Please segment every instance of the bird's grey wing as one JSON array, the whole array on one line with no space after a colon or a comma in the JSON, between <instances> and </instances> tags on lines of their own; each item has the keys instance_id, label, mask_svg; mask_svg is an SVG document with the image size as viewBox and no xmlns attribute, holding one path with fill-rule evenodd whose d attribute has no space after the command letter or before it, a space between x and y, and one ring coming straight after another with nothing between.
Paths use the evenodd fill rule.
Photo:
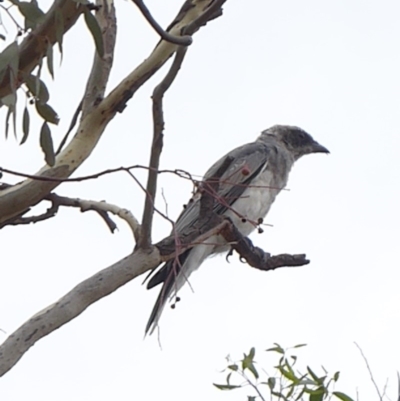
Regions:
<instances>
[{"instance_id":1,"label":"bird's grey wing","mask_svg":"<svg viewBox=\"0 0 400 401\"><path fill-rule=\"evenodd\" d=\"M230 166L220 179L214 210L218 214L223 214L242 194L251 182L265 169L268 157L271 148L261 141L257 141L237 148L233 150L220 159L208 170L204 176L204 180L214 177L220 167L227 157L232 157L233 160ZM175 228L178 233L183 231L193 225L199 215L201 194L196 192L176 221Z\"/></svg>"}]
</instances>

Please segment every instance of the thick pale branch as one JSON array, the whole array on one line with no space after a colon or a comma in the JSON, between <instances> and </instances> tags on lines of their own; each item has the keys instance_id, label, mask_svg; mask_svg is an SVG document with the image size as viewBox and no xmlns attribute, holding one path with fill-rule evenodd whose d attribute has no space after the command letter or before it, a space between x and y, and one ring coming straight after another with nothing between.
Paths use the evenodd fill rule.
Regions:
<instances>
[{"instance_id":1,"label":"thick pale branch","mask_svg":"<svg viewBox=\"0 0 400 401\"><path fill-rule=\"evenodd\" d=\"M67 178L87 159L97 144L107 125L118 111L122 111L128 101L139 87L151 77L175 53L177 46L163 40L153 51L149 57L134 70L101 102L81 120L75 136L64 150L57 156L55 165L51 168L47 166L43 167L36 175L47 177L62 178ZM59 184L57 181L40 181L28 179L17 185L1 192L0 201L0 223L18 215L23 211L39 202ZM171 34L178 35L184 27L197 19L212 2L212 0L192 0L192 6L170 32Z\"/></svg>"},{"instance_id":2,"label":"thick pale branch","mask_svg":"<svg viewBox=\"0 0 400 401\"><path fill-rule=\"evenodd\" d=\"M56 23L57 20L62 20L64 25L62 31L64 35L76 22L78 18L84 9L84 6L72 0L56 0L50 9L46 14L44 21L32 32L25 38L19 47L19 84L23 83L23 75L30 73L36 67L40 61L46 54L49 43L55 45L57 38L57 31L59 28ZM12 88L10 85L10 77L7 73L0 84L0 99L12 92Z\"/></svg>"},{"instance_id":3,"label":"thick pale branch","mask_svg":"<svg viewBox=\"0 0 400 401\"><path fill-rule=\"evenodd\" d=\"M55 303L38 313L30 319L6 339L4 343L0 346L0 376L2 376L10 370L30 348L39 340L67 323L79 315L89 306L104 297L110 294L136 277L150 269L154 268L160 264L160 255L155 247L145 250L139 250L121 260L109 267L97 273L79 284L68 293Z\"/></svg>"},{"instance_id":4,"label":"thick pale branch","mask_svg":"<svg viewBox=\"0 0 400 401\"><path fill-rule=\"evenodd\" d=\"M82 119L103 99L113 63L115 46L117 33L117 27L115 7L113 2L106 0L97 0L96 3L99 7L96 13L96 17L102 32L104 52L103 57L99 56L96 50L91 71L87 84L82 104Z\"/></svg>"}]
</instances>

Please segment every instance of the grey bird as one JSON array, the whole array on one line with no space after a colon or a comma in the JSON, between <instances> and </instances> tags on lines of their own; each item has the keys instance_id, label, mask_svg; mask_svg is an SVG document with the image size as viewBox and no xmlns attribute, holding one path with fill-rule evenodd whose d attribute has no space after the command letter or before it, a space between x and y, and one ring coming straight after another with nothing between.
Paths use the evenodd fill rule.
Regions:
<instances>
[{"instance_id":1,"label":"grey bird","mask_svg":"<svg viewBox=\"0 0 400 401\"><path fill-rule=\"evenodd\" d=\"M223 215L230 218L243 236L248 236L257 226L259 221L266 216L277 195L287 184L289 173L296 160L305 155L315 153L330 153L327 149L315 141L309 134L299 127L283 125L276 125L264 131L255 141L236 148L217 161L204 175L205 180L214 176L221 165L228 156L234 159L227 170L220 179L217 198L224 201L215 202L214 212L219 215ZM201 244L197 245L179 255L179 263L175 260L168 261L152 276L147 285L148 290L162 283L163 285L146 327L146 333L152 333L157 326L164 307L169 299L177 299L176 294L187 281L192 272L198 269L205 259L212 254L224 252L230 249L223 237L219 235L215 235ZM178 235L194 224L199 216L201 194L197 191L177 220L175 225L175 229Z\"/></svg>"}]
</instances>

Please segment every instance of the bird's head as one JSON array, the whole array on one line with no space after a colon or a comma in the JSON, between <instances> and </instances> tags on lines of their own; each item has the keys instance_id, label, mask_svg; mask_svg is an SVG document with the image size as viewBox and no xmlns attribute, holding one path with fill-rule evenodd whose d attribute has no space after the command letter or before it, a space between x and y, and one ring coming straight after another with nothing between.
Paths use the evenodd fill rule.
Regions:
<instances>
[{"instance_id":1,"label":"bird's head","mask_svg":"<svg viewBox=\"0 0 400 401\"><path fill-rule=\"evenodd\" d=\"M300 128L295 126L279 125L275 125L263 131L260 138L261 139L270 137L274 137L282 143L293 155L296 160L305 155L313 153L329 153L328 149L327 149L314 140L307 132Z\"/></svg>"}]
</instances>

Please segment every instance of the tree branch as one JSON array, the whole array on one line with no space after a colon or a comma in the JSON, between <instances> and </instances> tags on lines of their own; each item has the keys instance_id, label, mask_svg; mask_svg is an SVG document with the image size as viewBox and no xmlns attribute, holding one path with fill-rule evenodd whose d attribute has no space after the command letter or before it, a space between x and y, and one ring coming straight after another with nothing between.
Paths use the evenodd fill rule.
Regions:
<instances>
[{"instance_id":1,"label":"tree branch","mask_svg":"<svg viewBox=\"0 0 400 401\"><path fill-rule=\"evenodd\" d=\"M156 86L153 92L153 140L152 144L146 191L146 198L142 221L142 234L140 244L141 247L145 248L151 245L151 238L152 224L154 212L154 206L157 187L157 181L160 157L163 145L164 118L163 107L163 96L170 87L177 75L180 69L188 47L180 47L177 52L170 69L165 77L160 84Z\"/></svg>"},{"instance_id":2,"label":"tree branch","mask_svg":"<svg viewBox=\"0 0 400 401\"><path fill-rule=\"evenodd\" d=\"M72 0L56 0L46 15L43 22L24 39L19 47L19 69L17 86L24 82L24 75L31 73L45 55L49 44L54 45L57 40L57 32L59 27L56 23L56 16L61 16L63 23L62 33L64 34L73 26L84 9L84 6ZM9 74L6 74L0 83L0 99L13 92Z\"/></svg>"},{"instance_id":3,"label":"tree branch","mask_svg":"<svg viewBox=\"0 0 400 401\"><path fill-rule=\"evenodd\" d=\"M173 35L166 31L164 31L151 14L147 7L142 0L132 0L133 2L139 9L145 18L152 27L159 35L162 39L176 45L188 46L192 44L192 38L189 36L177 36Z\"/></svg>"},{"instance_id":4,"label":"tree branch","mask_svg":"<svg viewBox=\"0 0 400 401\"><path fill-rule=\"evenodd\" d=\"M140 237L140 226L138 221L129 210L121 208L115 205L101 201L84 200L76 198L70 198L52 193L43 198L52 203L45 213L39 215L26 217L19 217L0 225L0 229L5 225L23 225L40 222L46 220L55 216L61 206L79 208L81 212L94 211L98 213L103 219L110 230L112 234L117 227L113 220L109 217L109 213L116 215L127 222L134 236L135 242L138 242Z\"/></svg>"},{"instance_id":5,"label":"tree branch","mask_svg":"<svg viewBox=\"0 0 400 401\"><path fill-rule=\"evenodd\" d=\"M252 241L248 238L243 236L234 225L231 223L225 226L221 231L221 235L225 238L227 242L231 244L232 249L239 253L241 259L243 259L251 266L260 270L267 271L282 267L293 267L302 266L310 263L310 261L306 259L306 254L300 254L295 255L287 254L283 254L272 256L264 251L260 248L253 245ZM232 250L228 253L227 258L232 254Z\"/></svg>"},{"instance_id":6,"label":"tree branch","mask_svg":"<svg viewBox=\"0 0 400 401\"><path fill-rule=\"evenodd\" d=\"M87 84L81 107L82 111L82 119L86 117L88 113L92 111L94 107L100 103L104 96L114 59L114 52L117 34L117 26L115 6L113 2L105 0L96 0L96 4L100 6L96 12L96 17L102 32L104 51L103 57L99 56L97 51L94 52L94 58L91 70Z\"/></svg>"},{"instance_id":7,"label":"tree branch","mask_svg":"<svg viewBox=\"0 0 400 401\"><path fill-rule=\"evenodd\" d=\"M122 111L129 100L140 86L144 84L154 73L160 69L176 50L176 45L162 40L156 47L148 58L144 61L123 80L117 86L107 97L96 106L82 119L72 140L56 158L56 162L53 167L45 166L35 175L53 179L69 177L89 156L99 141L106 127L118 111ZM20 214L24 210L38 203L59 184L56 180L48 181L41 181L28 179L10 188L1 191L0 200L0 223ZM191 0L191 6L181 20L172 29L170 33L175 35L180 33L182 29L200 16L213 0Z\"/></svg>"},{"instance_id":8,"label":"tree branch","mask_svg":"<svg viewBox=\"0 0 400 401\"><path fill-rule=\"evenodd\" d=\"M160 263L159 253L155 247L144 250L140 249L82 282L53 304L35 315L8 337L0 347L0 377L8 372L37 341L59 328L81 314L87 307L116 290L136 277L150 269L157 267Z\"/></svg>"}]
</instances>

